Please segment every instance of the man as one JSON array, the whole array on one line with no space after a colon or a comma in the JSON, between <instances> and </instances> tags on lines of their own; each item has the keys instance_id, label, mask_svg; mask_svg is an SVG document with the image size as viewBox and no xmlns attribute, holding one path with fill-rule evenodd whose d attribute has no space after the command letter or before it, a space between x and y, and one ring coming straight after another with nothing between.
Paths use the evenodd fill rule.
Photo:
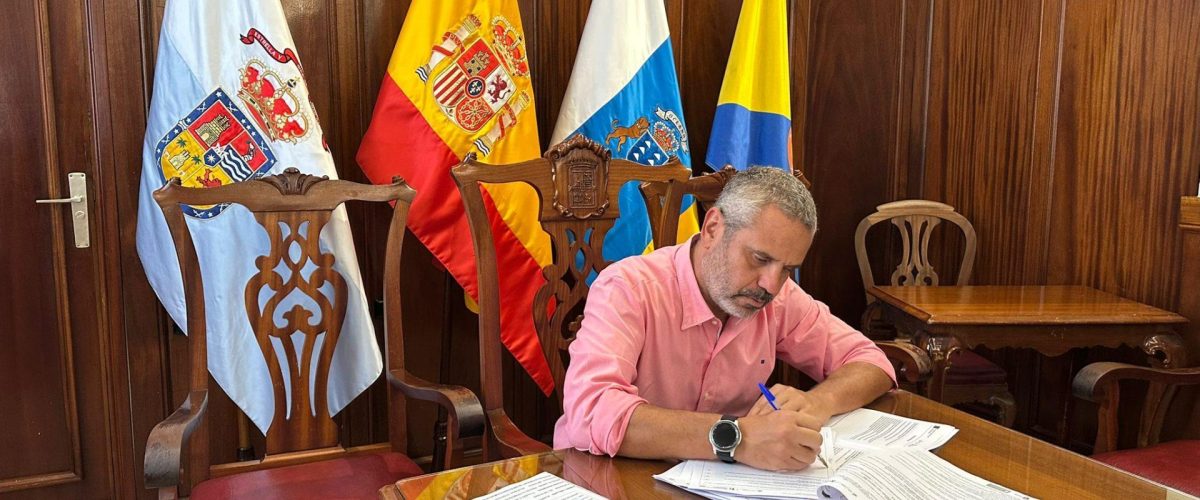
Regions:
<instances>
[{"instance_id":1,"label":"man","mask_svg":"<svg viewBox=\"0 0 1200 500\"><path fill-rule=\"evenodd\" d=\"M555 448L572 447L598 454L657 459L719 459L771 470L800 470L813 462L822 442L818 428L833 415L863 406L894 386L895 373L884 355L872 342L830 313L789 278L810 249L817 226L815 205L810 193L797 179L777 168L752 168L733 177L705 218L701 232L686 243L613 263L592 284L580 332L570 347L571 360L563 390L565 413L556 424ZM781 385L772 388L779 411L773 410L757 387L772 373L776 356L820 382L808 392Z\"/></svg>"}]
</instances>

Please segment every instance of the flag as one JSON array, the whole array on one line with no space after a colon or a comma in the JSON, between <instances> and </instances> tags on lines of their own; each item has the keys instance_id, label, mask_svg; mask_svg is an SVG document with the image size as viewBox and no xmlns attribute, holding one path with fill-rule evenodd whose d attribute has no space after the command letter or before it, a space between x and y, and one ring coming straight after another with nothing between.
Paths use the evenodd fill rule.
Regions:
<instances>
[{"instance_id":1,"label":"flag","mask_svg":"<svg viewBox=\"0 0 1200 500\"><path fill-rule=\"evenodd\" d=\"M741 171L752 165L773 166L791 170L791 149L790 90L786 5L783 0L745 0L742 5L738 23L718 102L706 157L706 164L715 170L729 164Z\"/></svg>"},{"instance_id":2,"label":"flag","mask_svg":"<svg viewBox=\"0 0 1200 500\"><path fill-rule=\"evenodd\" d=\"M372 182L387 183L395 174L404 177L417 193L410 210L408 227L474 300L478 300L477 277L471 237L461 196L448 170L471 152L487 163L513 163L540 157L534 98L519 9L516 0L469 1L414 0L408 10L377 99L372 119L356 159ZM501 341L548 396L555 385L537 336L532 317L534 294L546 282L540 270L551 262L549 237L539 223L537 193L524 183L487 186L484 198L496 243L500 293Z\"/></svg>"},{"instance_id":3,"label":"flag","mask_svg":"<svg viewBox=\"0 0 1200 500\"><path fill-rule=\"evenodd\" d=\"M662 165L674 154L686 167L691 165L688 137L685 125L665 10L660 0L597 0L592 2L570 79L551 141L556 144L576 134L581 134L609 148L615 158L622 158L648 165ZM650 221L636 181L621 187L619 198L621 214L605 239L603 253L605 259L612 261L650 251L652 240ZM679 239L684 240L699 231L692 199L688 195L681 206Z\"/></svg>"},{"instance_id":4,"label":"flag","mask_svg":"<svg viewBox=\"0 0 1200 500\"><path fill-rule=\"evenodd\" d=\"M212 187L278 173L291 166L309 174L337 177L332 157L326 148L284 14L278 1L202 0L171 0L166 6L159 42L153 92L144 142L137 231L137 249L149 281L171 318L186 332L186 306L177 255L162 213L151 194L174 176L190 187ZM267 365L253 332L244 303L246 283L257 271L253 257L270 253L266 233L248 210L238 204L184 208L203 276L207 324L208 369L218 384L265 434L272 421L275 403ZM337 208L320 236L321 247L335 254L334 268L345 279L349 293L344 324L332 358L327 396L330 414L336 414L381 374L382 363L366 301L345 208ZM279 306L284 311L294 298L289 294ZM305 300L293 301L304 308Z\"/></svg>"}]
</instances>

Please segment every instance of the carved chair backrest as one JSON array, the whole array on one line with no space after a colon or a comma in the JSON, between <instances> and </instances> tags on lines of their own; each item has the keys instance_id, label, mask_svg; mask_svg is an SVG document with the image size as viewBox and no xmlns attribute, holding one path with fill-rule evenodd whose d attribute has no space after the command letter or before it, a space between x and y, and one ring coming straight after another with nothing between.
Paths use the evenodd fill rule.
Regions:
<instances>
[{"instance_id":1,"label":"carved chair backrest","mask_svg":"<svg viewBox=\"0 0 1200 500\"><path fill-rule=\"evenodd\" d=\"M734 167L727 165L721 170L693 177L672 189L671 184L660 182L642 182L640 186L641 193L645 201L651 222L654 226L653 235L655 248L674 245L679 242L678 233L679 213L686 196L692 196L697 206L697 214L700 216L713 206L725 186L737 171ZM811 184L801 171L792 172L806 187L811 188Z\"/></svg>"},{"instance_id":2,"label":"carved chair backrest","mask_svg":"<svg viewBox=\"0 0 1200 500\"><path fill-rule=\"evenodd\" d=\"M964 250L956 283L961 286L967 284L972 273L976 252L976 233L970 222L950 206L942 203L924 200L902 200L877 206L877 211L862 220L855 233L855 251L865 291L875 284L865 240L869 229L876 224L888 220L901 234L902 251L900 260L890 277L890 285L895 286L937 286L940 282L939 276L931 264L929 250L933 230L944 220L960 228L965 238ZM867 303L873 302L873 297L867 293Z\"/></svg>"},{"instance_id":3,"label":"carved chair backrest","mask_svg":"<svg viewBox=\"0 0 1200 500\"><path fill-rule=\"evenodd\" d=\"M207 189L183 187L176 178L154 193L172 234L185 289L191 357L191 390L207 390L206 320L203 281L192 236L182 205L199 206L237 203L250 211L265 232L270 245L267 255L222 257L227 259L254 258L255 273L244 286L244 306L269 374L274 393L274 416L266 437L266 454L271 454L331 447L338 444L337 427L330 414L326 398L331 361L341 333L349 294L345 278L334 268L335 256L320 244L321 232L335 214L335 209L347 201L395 202L388 238L384 278L387 343L386 369L403 369L403 337L400 331L399 260L405 222L414 191L398 178L390 185L372 186L308 175L290 167L284 173ZM392 416L393 445L405 442L403 404L391 405L391 410L400 412L399 419ZM299 294L303 299L288 298Z\"/></svg>"},{"instance_id":4,"label":"carved chair backrest","mask_svg":"<svg viewBox=\"0 0 1200 500\"><path fill-rule=\"evenodd\" d=\"M475 251L479 283L481 377L485 412L503 411L499 279L494 239L481 192L481 184L524 183L534 188L540 201L539 222L550 237L552 262L541 270L545 282L535 294L533 307L534 325L556 386L560 406L562 399L561 389L567 365L567 348L578 329L588 291L588 277L603 270L609 264L602 252L605 237L620 214L619 191L629 181L654 181L680 183L688 178L690 172L675 159L659 166L647 166L624 160L611 160L609 151L583 136L576 136L550 149L542 158L509 165L480 164L471 156L451 170L465 204ZM532 276L504 276L503 279L539 279Z\"/></svg>"}]
</instances>

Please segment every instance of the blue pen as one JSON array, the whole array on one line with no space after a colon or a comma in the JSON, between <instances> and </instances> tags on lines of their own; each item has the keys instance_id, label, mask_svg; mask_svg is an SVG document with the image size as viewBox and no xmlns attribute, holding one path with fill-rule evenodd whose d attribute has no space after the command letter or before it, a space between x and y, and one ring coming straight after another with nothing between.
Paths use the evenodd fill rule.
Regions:
<instances>
[{"instance_id":1,"label":"blue pen","mask_svg":"<svg viewBox=\"0 0 1200 500\"><path fill-rule=\"evenodd\" d=\"M778 411L779 409L774 402L776 398L763 383L758 383L758 387L770 406L775 410ZM828 469L828 464L825 458L821 454L822 450L818 450L816 458Z\"/></svg>"},{"instance_id":2,"label":"blue pen","mask_svg":"<svg viewBox=\"0 0 1200 500\"><path fill-rule=\"evenodd\" d=\"M768 389L764 384L760 383L759 382L758 386L761 392L768 402L768 404L776 411L780 409L774 403L776 398Z\"/></svg>"}]
</instances>

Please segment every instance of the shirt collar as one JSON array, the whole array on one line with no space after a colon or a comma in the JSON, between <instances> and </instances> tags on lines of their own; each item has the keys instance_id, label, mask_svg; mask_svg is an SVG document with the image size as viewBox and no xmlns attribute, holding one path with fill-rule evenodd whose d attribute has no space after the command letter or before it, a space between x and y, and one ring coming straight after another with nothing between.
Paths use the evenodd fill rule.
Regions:
<instances>
[{"instance_id":1,"label":"shirt collar","mask_svg":"<svg viewBox=\"0 0 1200 500\"><path fill-rule=\"evenodd\" d=\"M695 274L691 254L692 245L697 241L697 234L686 242L676 247L674 258L674 265L677 284L683 313L682 318L681 329L687 329L717 319L705 300L700 290Z\"/></svg>"}]
</instances>

